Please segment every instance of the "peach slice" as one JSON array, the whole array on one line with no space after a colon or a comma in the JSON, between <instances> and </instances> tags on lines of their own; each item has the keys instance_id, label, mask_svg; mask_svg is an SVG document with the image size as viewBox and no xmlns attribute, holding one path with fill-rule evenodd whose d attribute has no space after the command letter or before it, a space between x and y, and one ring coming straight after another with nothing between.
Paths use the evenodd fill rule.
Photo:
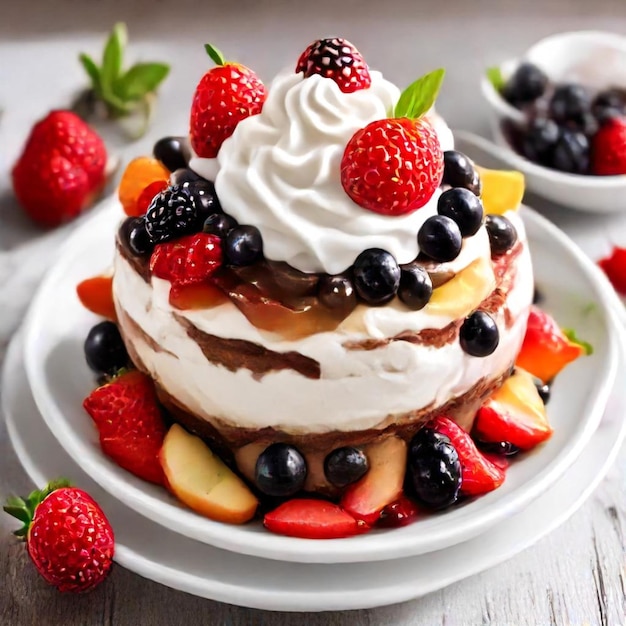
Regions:
<instances>
[{"instance_id":1,"label":"peach slice","mask_svg":"<svg viewBox=\"0 0 626 626\"><path fill-rule=\"evenodd\" d=\"M369 462L369 470L363 478L349 487L343 497L340 506L357 520L361 520L370 525L374 524L379 518L382 510L401 496L406 471L407 455L407 447L405 441L397 437L390 437L379 443L368 446L364 450Z\"/></svg>"},{"instance_id":2,"label":"peach slice","mask_svg":"<svg viewBox=\"0 0 626 626\"><path fill-rule=\"evenodd\" d=\"M113 279L113 275L99 275L84 280L79 283L76 288L77 295L82 305L90 311L112 321L118 321L114 304L112 287Z\"/></svg>"},{"instance_id":3,"label":"peach slice","mask_svg":"<svg viewBox=\"0 0 626 626\"><path fill-rule=\"evenodd\" d=\"M484 208L485 214L503 214L510 210L517 210L523 198L525 189L525 182L524 175L518 171L508 171L488 169L477 166L476 168L481 178L482 184L482 191L481 198Z\"/></svg>"},{"instance_id":4,"label":"peach slice","mask_svg":"<svg viewBox=\"0 0 626 626\"><path fill-rule=\"evenodd\" d=\"M187 432L177 424L173 424L166 436L159 457L166 479L167 488L182 502L195 511L214 520L234 524L242 524L253 518L259 502L243 481L228 468L220 458L216 456L201 439Z\"/></svg>"},{"instance_id":5,"label":"peach slice","mask_svg":"<svg viewBox=\"0 0 626 626\"><path fill-rule=\"evenodd\" d=\"M430 300L424 310L433 315L450 316L455 319L464 317L476 309L485 298L492 292L496 285L493 269L489 259L481 257L474 261L450 280L434 290Z\"/></svg>"}]
</instances>

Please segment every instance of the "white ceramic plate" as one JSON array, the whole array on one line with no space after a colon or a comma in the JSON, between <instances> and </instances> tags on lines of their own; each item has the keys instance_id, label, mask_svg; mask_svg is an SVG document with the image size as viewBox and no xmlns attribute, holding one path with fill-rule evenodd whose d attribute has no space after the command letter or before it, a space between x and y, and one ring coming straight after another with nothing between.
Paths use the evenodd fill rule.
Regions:
<instances>
[{"instance_id":1,"label":"white ceramic plate","mask_svg":"<svg viewBox=\"0 0 626 626\"><path fill-rule=\"evenodd\" d=\"M429 554L391 561L353 564L298 564L260 559L225 551L191 540L150 521L134 512L103 490L76 465L50 433L35 406L21 362L21 346L15 340L7 356L2 383L2 396L8 431L19 459L36 485L41 486L53 477L68 476L94 496L110 518L116 534L116 562L147 578L201 597L260 609L294 611L344 610L382 606L419 597L500 563L533 544L566 520L589 496L612 464L626 433L626 400L624 386L617 385L600 426L592 436L581 455L565 476L518 515L504 520L489 532L462 544ZM622 360L621 377L625 374Z\"/></svg>"},{"instance_id":2,"label":"white ceramic plate","mask_svg":"<svg viewBox=\"0 0 626 626\"><path fill-rule=\"evenodd\" d=\"M33 395L46 423L66 451L88 475L122 502L154 521L187 536L218 547L259 557L301 562L349 562L391 559L429 552L466 541L527 506L562 475L582 451L600 421L615 376L619 343L614 336L616 323L610 310L615 301L614 293L600 273L563 234L538 215L527 210L526 219L539 284L547 296L546 305L564 326L575 328L596 347L593 356L580 359L557 378L548 411L556 432L548 443L512 465L503 488L438 515L426 517L404 528L378 531L347 539L315 541L278 536L265 531L260 523L232 526L209 520L185 508L161 488L146 483L124 471L101 453L95 428L81 406L95 382L84 361L82 345L90 326L98 320L82 308L75 295L75 285L82 279L103 270L112 261L114 229L121 215L113 201L75 233L34 299L25 327L25 364Z\"/></svg>"}]
</instances>

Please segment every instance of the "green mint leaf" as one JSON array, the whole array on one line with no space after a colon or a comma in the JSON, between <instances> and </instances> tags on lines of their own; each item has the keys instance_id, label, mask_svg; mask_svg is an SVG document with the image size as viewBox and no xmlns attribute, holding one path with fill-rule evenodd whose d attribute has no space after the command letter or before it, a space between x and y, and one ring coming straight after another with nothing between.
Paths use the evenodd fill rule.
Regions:
<instances>
[{"instance_id":1,"label":"green mint leaf","mask_svg":"<svg viewBox=\"0 0 626 626\"><path fill-rule=\"evenodd\" d=\"M585 341L578 338L574 329L562 329L565 336L572 342L581 346L585 350L585 354L589 355L593 354L593 347L590 343Z\"/></svg>"},{"instance_id":2,"label":"green mint leaf","mask_svg":"<svg viewBox=\"0 0 626 626\"><path fill-rule=\"evenodd\" d=\"M125 46L127 42L127 33L125 24L118 22L114 27L106 43L103 54L101 72L101 89L104 94L110 93L113 89L113 85L121 73Z\"/></svg>"},{"instance_id":3,"label":"green mint leaf","mask_svg":"<svg viewBox=\"0 0 626 626\"><path fill-rule=\"evenodd\" d=\"M441 68L429 73L416 80L403 91L393 112L393 117L406 117L412 119L418 118L428 111L433 105L436 99L445 75L445 70Z\"/></svg>"},{"instance_id":4,"label":"green mint leaf","mask_svg":"<svg viewBox=\"0 0 626 626\"><path fill-rule=\"evenodd\" d=\"M222 66L226 63L223 55L220 50L211 44L206 43L205 46L205 50L209 56L218 66Z\"/></svg>"},{"instance_id":5,"label":"green mint leaf","mask_svg":"<svg viewBox=\"0 0 626 626\"><path fill-rule=\"evenodd\" d=\"M79 59L83 67L90 78L93 91L97 94L101 94L101 77L100 70L92 58L86 54L80 53Z\"/></svg>"},{"instance_id":6,"label":"green mint leaf","mask_svg":"<svg viewBox=\"0 0 626 626\"><path fill-rule=\"evenodd\" d=\"M487 78L491 83L495 90L499 92L504 88L505 82L501 72L500 67L494 66L486 69L486 74Z\"/></svg>"},{"instance_id":7,"label":"green mint leaf","mask_svg":"<svg viewBox=\"0 0 626 626\"><path fill-rule=\"evenodd\" d=\"M161 63L138 63L132 67L122 76L117 80L114 86L115 95L121 100L125 102L135 100L139 100L147 94L155 91L160 84L167 76L170 70L169 65Z\"/></svg>"}]
</instances>

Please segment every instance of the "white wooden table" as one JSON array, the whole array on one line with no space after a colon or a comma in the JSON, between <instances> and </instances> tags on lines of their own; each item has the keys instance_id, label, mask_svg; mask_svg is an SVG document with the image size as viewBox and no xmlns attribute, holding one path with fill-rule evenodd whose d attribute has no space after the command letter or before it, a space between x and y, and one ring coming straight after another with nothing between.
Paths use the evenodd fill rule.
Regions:
<instances>
[{"instance_id":1,"label":"white wooden table","mask_svg":"<svg viewBox=\"0 0 626 626\"><path fill-rule=\"evenodd\" d=\"M544 34L571 29L626 30L626 4L621 0L528 2L403 1L370 2L318 0L295 4L287 1L199 3L188 0L94 1L65 0L13 3L3 0L0 4L0 219L0 361L41 274L65 235L64 231L44 236L17 212L10 194L9 171L31 124L52 108L65 106L82 79L75 57L80 50L97 51L103 34L117 20L128 22L135 57L171 61L174 70L162 93L160 109L150 135L137 144L127 145L118 136L108 135L110 147L126 157L148 152L154 140L162 135L185 132L188 103L196 81L207 65L201 44L210 39L231 57L253 66L267 79L285 64L294 64L298 53L312 39L337 33L354 41L371 65L402 86L432 67L445 66L448 72L439 107L453 127L486 133L487 119L478 90L478 77L485 66L519 53ZM151 583L117 566L107 583L86 597L63 596L43 585L28 561L22 546L12 540L8 516L0 515L0 624L16 626L39 624L136 626L141 624L284 625L336 626L350 624L395 625L601 625L622 626L626 621L626 483L626 455L623 451L616 466L587 504L562 527L523 554L487 572L416 601L377 610L301 615L254 611L203 600ZM626 219L581 215L531 202L568 232L594 259L607 251L611 240L626 246ZM4 425L0 419L0 498L31 487L9 444Z\"/></svg>"}]
</instances>

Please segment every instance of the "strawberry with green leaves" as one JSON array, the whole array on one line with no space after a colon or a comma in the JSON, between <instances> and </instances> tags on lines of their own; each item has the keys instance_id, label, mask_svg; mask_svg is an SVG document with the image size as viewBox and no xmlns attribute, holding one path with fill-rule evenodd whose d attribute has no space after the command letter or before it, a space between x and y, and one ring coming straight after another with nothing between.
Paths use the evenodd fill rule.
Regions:
<instances>
[{"instance_id":1,"label":"strawberry with green leaves","mask_svg":"<svg viewBox=\"0 0 626 626\"><path fill-rule=\"evenodd\" d=\"M238 123L249 116L260 113L266 98L266 89L259 77L250 69L238 63L226 62L221 52L210 44L205 44L205 51L217 65L203 75L197 87L193 99L190 118L190 139L193 150L199 157L214 158L225 139L232 135Z\"/></svg>"},{"instance_id":2,"label":"strawberry with green leaves","mask_svg":"<svg viewBox=\"0 0 626 626\"><path fill-rule=\"evenodd\" d=\"M150 120L156 92L169 73L170 68L168 64L157 62L139 62L124 70L123 64L127 38L126 26L122 23L118 23L114 27L105 45L100 67L93 58L83 52L78 58L91 80L91 88L83 97L81 104L93 104L93 100L103 104L109 117L113 119L122 118L138 113L142 116L143 122L135 136L143 136Z\"/></svg>"},{"instance_id":3,"label":"strawberry with green leaves","mask_svg":"<svg viewBox=\"0 0 626 626\"><path fill-rule=\"evenodd\" d=\"M24 526L16 531L15 535L25 540L29 556L46 582L64 592L88 592L103 581L110 571L114 554L114 534L110 524L99 505L83 490L70 486L68 481L60 480L51 483L42 490L35 490L26 498L12 497L7 500L4 511L21 521Z\"/></svg>"},{"instance_id":4,"label":"strawberry with green leaves","mask_svg":"<svg viewBox=\"0 0 626 626\"><path fill-rule=\"evenodd\" d=\"M124 371L108 383L94 390L83 402L83 406L92 418L99 432L100 442L103 452L124 469L147 481L158 484L163 484L164 476L158 457L167 429L156 394L153 382L149 377L138 371Z\"/></svg>"},{"instance_id":5,"label":"strawberry with green leaves","mask_svg":"<svg viewBox=\"0 0 626 626\"><path fill-rule=\"evenodd\" d=\"M403 92L390 118L372 122L355 133L346 146L341 163L341 180L344 190L356 204L370 211L389 216L398 216L413 212L426 204L440 184L443 176L443 152L436 132L424 114L433 106L445 74L444 69L438 69L424 76L413 83Z\"/></svg>"}]
</instances>

